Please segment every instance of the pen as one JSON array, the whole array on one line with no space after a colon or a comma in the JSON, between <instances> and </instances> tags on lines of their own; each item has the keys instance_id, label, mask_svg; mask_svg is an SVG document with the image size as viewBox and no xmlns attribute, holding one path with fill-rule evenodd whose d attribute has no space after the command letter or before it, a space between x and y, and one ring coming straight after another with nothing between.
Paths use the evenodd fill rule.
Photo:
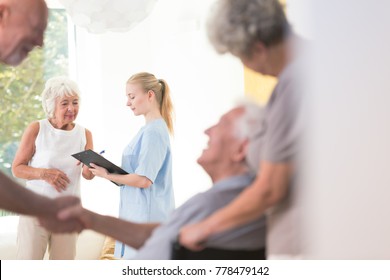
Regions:
<instances>
[{"instance_id":1,"label":"pen","mask_svg":"<svg viewBox=\"0 0 390 280\"><path fill-rule=\"evenodd\" d=\"M101 154L105 153L105 150L103 150L98 154L103 155Z\"/></svg>"}]
</instances>

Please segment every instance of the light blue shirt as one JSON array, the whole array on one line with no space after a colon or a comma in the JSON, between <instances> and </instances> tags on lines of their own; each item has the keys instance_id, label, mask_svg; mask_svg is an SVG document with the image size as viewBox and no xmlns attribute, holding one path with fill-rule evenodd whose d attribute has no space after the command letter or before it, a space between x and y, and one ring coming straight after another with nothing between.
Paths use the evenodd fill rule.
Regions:
<instances>
[{"instance_id":1,"label":"light blue shirt","mask_svg":"<svg viewBox=\"0 0 390 280\"><path fill-rule=\"evenodd\" d=\"M165 221L170 213L174 208L174 198L172 182L172 160L169 136L167 125L163 119L156 119L146 124L124 150L122 157L122 168L129 173L134 173L148 178L153 184L147 188L140 188L126 185L121 187L120 195L119 218L136 222L161 222ZM115 257L127 259L134 257L134 250L123 243L117 241L115 247Z\"/></svg>"}]
</instances>

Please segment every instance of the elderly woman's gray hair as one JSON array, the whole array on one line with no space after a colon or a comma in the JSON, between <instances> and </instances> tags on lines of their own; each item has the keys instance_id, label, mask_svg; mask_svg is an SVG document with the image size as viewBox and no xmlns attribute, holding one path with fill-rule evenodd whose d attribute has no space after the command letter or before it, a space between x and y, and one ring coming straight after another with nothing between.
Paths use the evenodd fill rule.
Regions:
<instances>
[{"instance_id":1,"label":"elderly woman's gray hair","mask_svg":"<svg viewBox=\"0 0 390 280\"><path fill-rule=\"evenodd\" d=\"M53 118L54 116L56 103L57 99L66 96L77 96L80 100L80 92L76 82L72 81L72 80L65 76L57 76L59 77L54 77L46 81L45 87L42 93L42 105L45 113L48 118Z\"/></svg>"},{"instance_id":2,"label":"elderly woman's gray hair","mask_svg":"<svg viewBox=\"0 0 390 280\"><path fill-rule=\"evenodd\" d=\"M259 41L268 47L276 44L282 41L290 31L290 27L287 20L281 4L276 0L218 0L215 5L209 17L207 26L209 39L219 53L224 53L229 52L238 57L249 57L255 43Z\"/></svg>"}]
</instances>

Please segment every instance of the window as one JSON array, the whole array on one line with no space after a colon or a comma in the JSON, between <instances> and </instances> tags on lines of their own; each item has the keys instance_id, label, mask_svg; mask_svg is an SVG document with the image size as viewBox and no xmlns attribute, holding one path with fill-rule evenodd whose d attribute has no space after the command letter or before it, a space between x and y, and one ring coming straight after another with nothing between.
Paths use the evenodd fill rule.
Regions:
<instances>
[{"instance_id":1,"label":"window","mask_svg":"<svg viewBox=\"0 0 390 280\"><path fill-rule=\"evenodd\" d=\"M17 67L11 67L0 64L0 132L0 171L12 177L11 166L12 162L22 135L27 125L33 121L44 118L44 113L42 109L40 96L47 79L53 76L60 75L68 75L68 62L69 58L68 51L68 23L66 11L62 9L50 9L49 13L48 26L45 33L44 47L33 50L22 64ZM0 210L0 216L9 215L10 213ZM24 180L21 180L22 185Z\"/></svg>"}]
</instances>

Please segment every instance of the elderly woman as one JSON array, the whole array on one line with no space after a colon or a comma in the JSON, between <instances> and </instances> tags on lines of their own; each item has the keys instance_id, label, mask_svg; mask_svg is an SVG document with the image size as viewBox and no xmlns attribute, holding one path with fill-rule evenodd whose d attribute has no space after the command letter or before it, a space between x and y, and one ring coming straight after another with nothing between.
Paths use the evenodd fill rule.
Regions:
<instances>
[{"instance_id":1,"label":"elderly woman","mask_svg":"<svg viewBox=\"0 0 390 280\"><path fill-rule=\"evenodd\" d=\"M91 132L75 123L76 118L78 114L80 94L77 84L65 77L56 77L48 80L42 94L42 102L47 118L31 123L27 128L22 138L12 166L12 170L15 177L26 179L26 187L39 194L52 198L65 195L79 196L80 190L80 173L88 180L95 177L86 166L82 166L70 155L93 147ZM49 246L50 259L74 259L76 251L76 244L77 234L52 234L41 227L36 219L32 217L20 216L17 240L17 259L43 259L47 246Z\"/></svg>"}]
</instances>

